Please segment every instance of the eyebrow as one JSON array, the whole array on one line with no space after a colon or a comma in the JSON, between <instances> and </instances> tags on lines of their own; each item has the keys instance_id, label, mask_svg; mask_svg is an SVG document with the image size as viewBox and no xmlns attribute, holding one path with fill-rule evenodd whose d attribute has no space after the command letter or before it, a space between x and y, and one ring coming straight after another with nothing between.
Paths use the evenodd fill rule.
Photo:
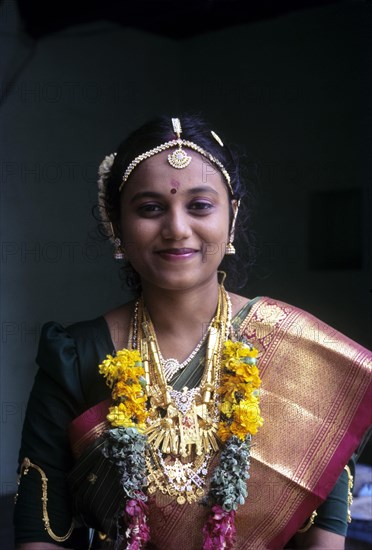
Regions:
<instances>
[{"instance_id":1,"label":"eyebrow","mask_svg":"<svg viewBox=\"0 0 372 550\"><path fill-rule=\"evenodd\" d=\"M147 190L149 191L142 191L137 193L132 197L130 202L132 203L139 199L146 198L160 198L164 197L164 195L168 196L167 193L163 193ZM205 193L205 192L214 194L219 196L219 194L213 187L209 186L199 186L189 189L187 192L188 195L192 195L196 193Z\"/></svg>"}]
</instances>

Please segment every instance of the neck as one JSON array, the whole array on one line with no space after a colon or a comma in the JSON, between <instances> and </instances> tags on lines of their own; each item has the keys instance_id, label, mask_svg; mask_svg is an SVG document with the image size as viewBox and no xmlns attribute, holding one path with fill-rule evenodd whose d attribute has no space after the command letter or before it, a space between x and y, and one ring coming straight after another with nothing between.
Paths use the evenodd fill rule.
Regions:
<instances>
[{"instance_id":1,"label":"neck","mask_svg":"<svg viewBox=\"0 0 372 550\"><path fill-rule=\"evenodd\" d=\"M144 302L151 318L159 343L161 351L165 357L172 356L183 360L200 340L216 311L218 300L218 285L217 277L214 281L196 289L190 289L183 291L170 291L158 289L154 290L147 285L143 285L143 292Z\"/></svg>"}]
</instances>

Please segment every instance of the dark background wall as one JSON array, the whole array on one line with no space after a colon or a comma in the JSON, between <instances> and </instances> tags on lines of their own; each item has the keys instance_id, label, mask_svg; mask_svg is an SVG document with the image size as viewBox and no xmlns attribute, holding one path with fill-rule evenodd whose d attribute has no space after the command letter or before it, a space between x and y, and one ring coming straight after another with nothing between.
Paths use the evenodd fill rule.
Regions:
<instances>
[{"instance_id":1,"label":"dark background wall","mask_svg":"<svg viewBox=\"0 0 372 550\"><path fill-rule=\"evenodd\" d=\"M181 111L201 111L223 138L240 146L245 153L245 163L257 173L255 221L258 259L246 290L247 296L270 295L308 310L365 345L371 345L371 197L368 138L370 81L368 72L370 47L371 13L368 3L349 1L286 14L279 17L228 27L177 40L106 21L90 21L35 38L24 32L13 2L3 2L0 6L2 58L0 67L3 77L1 111L1 337L1 494L5 497L15 492L17 455L25 407L36 368L34 361L41 324L52 319L66 324L98 315L127 299L109 246L94 239L91 209L96 199L96 170L104 155L111 153L126 134L154 114L165 113L175 116ZM1 538L10 549L10 512L7 506Z\"/></svg>"}]
</instances>

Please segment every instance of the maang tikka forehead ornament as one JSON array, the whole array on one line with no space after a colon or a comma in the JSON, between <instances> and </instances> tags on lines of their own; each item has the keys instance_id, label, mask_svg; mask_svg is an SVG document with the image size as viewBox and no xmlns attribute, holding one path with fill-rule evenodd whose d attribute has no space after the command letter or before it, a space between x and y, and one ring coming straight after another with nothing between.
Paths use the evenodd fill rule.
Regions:
<instances>
[{"instance_id":1,"label":"maang tikka forehead ornament","mask_svg":"<svg viewBox=\"0 0 372 550\"><path fill-rule=\"evenodd\" d=\"M191 141L181 139L182 128L179 118L172 118L172 126L177 138L162 144L141 154L131 161L126 169L121 183L119 189L120 192L134 169L143 161L161 152L171 148L176 147L174 151L168 155L168 162L173 168L180 169L186 168L192 160L192 157L187 154L182 147L185 147L198 153L204 157L219 168L225 179L232 196L234 195L230 176L221 162L210 153L198 145ZM221 140L217 139L215 133L211 132L212 135L221 146L223 146Z\"/></svg>"},{"instance_id":2,"label":"maang tikka forehead ornament","mask_svg":"<svg viewBox=\"0 0 372 550\"><path fill-rule=\"evenodd\" d=\"M192 159L182 148L182 141L180 137L182 130L179 118L172 118L173 129L176 135L177 135L178 147L174 152L168 155L168 161L171 166L177 169L181 169L187 167L190 163Z\"/></svg>"}]
</instances>

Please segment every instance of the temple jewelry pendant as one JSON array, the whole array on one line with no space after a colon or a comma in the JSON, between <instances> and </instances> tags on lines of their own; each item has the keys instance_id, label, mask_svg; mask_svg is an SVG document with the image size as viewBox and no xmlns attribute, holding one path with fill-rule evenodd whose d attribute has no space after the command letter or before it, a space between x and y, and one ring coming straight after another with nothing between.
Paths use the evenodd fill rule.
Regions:
<instances>
[{"instance_id":1,"label":"temple jewelry pendant","mask_svg":"<svg viewBox=\"0 0 372 550\"><path fill-rule=\"evenodd\" d=\"M187 154L181 147L181 144L178 149L177 149L172 153L168 155L168 161L171 166L177 169L182 169L187 167L190 163L192 159L192 157L188 155Z\"/></svg>"},{"instance_id":2,"label":"temple jewelry pendant","mask_svg":"<svg viewBox=\"0 0 372 550\"><path fill-rule=\"evenodd\" d=\"M169 392L173 400L176 407L181 414L186 415L190 410L193 404L196 395L200 394L200 388L194 388L190 390L185 386L182 391L172 390Z\"/></svg>"}]
</instances>

